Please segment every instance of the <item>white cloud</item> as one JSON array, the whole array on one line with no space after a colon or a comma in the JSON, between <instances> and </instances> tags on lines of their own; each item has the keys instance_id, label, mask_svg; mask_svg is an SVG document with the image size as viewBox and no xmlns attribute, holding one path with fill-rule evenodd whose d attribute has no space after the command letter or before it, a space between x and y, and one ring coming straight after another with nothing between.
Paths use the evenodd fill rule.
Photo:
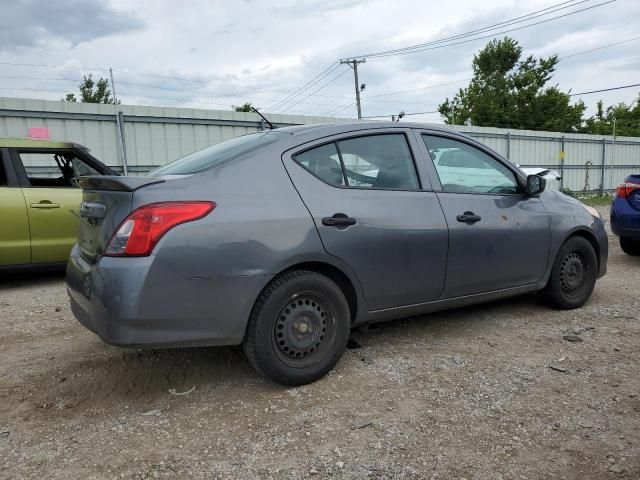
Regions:
<instances>
[{"instance_id":1,"label":"white cloud","mask_svg":"<svg viewBox=\"0 0 640 480\"><path fill-rule=\"evenodd\" d=\"M38 2L31 0L12 3L12 21L21 26L23 33L3 36L0 62L75 66L87 70L39 68L1 65L0 95L23 96L58 99L76 87L81 74L93 67L114 67L117 91L124 103L176 105L223 109L249 101L263 108L269 107L342 57L411 45L479 28L553 5L557 0L418 1L358 0L204 1L178 2L167 0L113 0L107 3L86 1ZM433 110L447 96L453 96L462 83L386 97L374 97L383 93L451 82L469 77L472 55L490 39L409 55L372 59L360 67L360 79L368 85L363 96L364 115ZM561 56L640 35L632 19L640 18L640 2L621 1L531 28L507 33L520 41L527 54ZM575 92L637 82L640 65L636 54L639 41L563 60L552 82ZM353 76L348 72L325 88L286 111L313 114L329 113L353 100ZM632 89L583 97L588 106L603 98L606 104L621 101L631 102L638 94ZM121 73L125 71L174 76L197 80L190 82ZM343 66L311 89L310 93L349 67ZM355 116L355 109L350 107L339 112L346 116ZM414 118L437 122L438 114ZM599 3L595 0L576 8ZM106 71L95 71L96 75L106 75ZM38 77L31 79L5 77Z\"/></svg>"}]
</instances>

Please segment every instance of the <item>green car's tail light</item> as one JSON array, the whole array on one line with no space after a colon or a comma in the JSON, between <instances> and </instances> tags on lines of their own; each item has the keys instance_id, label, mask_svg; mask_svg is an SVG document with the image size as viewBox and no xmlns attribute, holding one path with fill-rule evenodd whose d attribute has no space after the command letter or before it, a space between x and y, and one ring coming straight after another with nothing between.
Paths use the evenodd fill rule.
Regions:
<instances>
[{"instance_id":1,"label":"green car's tail light","mask_svg":"<svg viewBox=\"0 0 640 480\"><path fill-rule=\"evenodd\" d=\"M104 256L148 256L161 238L171 229L178 225L203 218L216 208L215 202L196 201L198 202L167 202L150 204L140 207L131 213L120 225L110 240L105 251Z\"/></svg>"}]
</instances>

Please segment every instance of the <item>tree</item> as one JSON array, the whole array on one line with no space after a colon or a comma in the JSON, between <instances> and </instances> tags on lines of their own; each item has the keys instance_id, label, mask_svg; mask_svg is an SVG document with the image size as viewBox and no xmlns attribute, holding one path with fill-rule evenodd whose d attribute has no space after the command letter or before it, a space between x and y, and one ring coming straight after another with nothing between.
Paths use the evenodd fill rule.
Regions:
<instances>
[{"instance_id":1,"label":"tree","mask_svg":"<svg viewBox=\"0 0 640 480\"><path fill-rule=\"evenodd\" d=\"M83 79L79 86L80 94L80 102L85 103L116 104L114 103L120 104L120 101L114 101L109 85L108 79L100 78L97 82L93 80L91 73L87 76L83 75ZM77 102L78 100L75 93L70 93L61 101L72 102Z\"/></svg>"},{"instance_id":2,"label":"tree","mask_svg":"<svg viewBox=\"0 0 640 480\"><path fill-rule=\"evenodd\" d=\"M597 109L596 114L585 121L584 133L603 135L613 135L615 122L615 136L640 136L640 93L637 99L629 105L622 103L608 107L605 112L602 100L597 103Z\"/></svg>"},{"instance_id":3,"label":"tree","mask_svg":"<svg viewBox=\"0 0 640 480\"><path fill-rule=\"evenodd\" d=\"M252 112L252 104L249 102L240 106L234 105L232 105L232 109L237 112Z\"/></svg>"},{"instance_id":4,"label":"tree","mask_svg":"<svg viewBox=\"0 0 640 480\"><path fill-rule=\"evenodd\" d=\"M582 101L571 105L569 94L559 90L557 86L546 87L547 82L551 79L558 62L557 55L537 59L532 56L522 59L522 48L515 39L506 37L502 40L493 40L474 56L472 64L473 76L468 87L459 90L453 99L447 98L437 109L447 124L467 124L471 125L568 132L579 131L582 124L582 116L586 108Z\"/></svg>"}]
</instances>

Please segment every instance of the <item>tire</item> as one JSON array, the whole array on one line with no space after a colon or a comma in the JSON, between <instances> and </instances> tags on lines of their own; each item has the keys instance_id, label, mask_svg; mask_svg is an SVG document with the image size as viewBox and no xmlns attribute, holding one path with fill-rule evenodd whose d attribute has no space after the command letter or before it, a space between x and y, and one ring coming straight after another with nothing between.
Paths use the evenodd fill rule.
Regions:
<instances>
[{"instance_id":1,"label":"tire","mask_svg":"<svg viewBox=\"0 0 640 480\"><path fill-rule=\"evenodd\" d=\"M566 310L578 308L584 305L590 297L595 286L598 272L598 262L594 248L588 240L582 237L575 236L569 238L560 249L556 257L546 289L547 296L553 305L560 309Z\"/></svg>"},{"instance_id":2,"label":"tire","mask_svg":"<svg viewBox=\"0 0 640 480\"><path fill-rule=\"evenodd\" d=\"M276 382L288 386L302 385L318 380L329 372L336 364L344 352L349 338L351 322L348 303L340 288L328 278L315 272L303 270L296 270L279 275L263 291L253 307L243 345L245 355L254 368Z\"/></svg>"},{"instance_id":3,"label":"tire","mask_svg":"<svg viewBox=\"0 0 640 480\"><path fill-rule=\"evenodd\" d=\"M640 256L640 241L636 240L626 237L620 237L620 244L621 248L626 254L634 256Z\"/></svg>"}]
</instances>

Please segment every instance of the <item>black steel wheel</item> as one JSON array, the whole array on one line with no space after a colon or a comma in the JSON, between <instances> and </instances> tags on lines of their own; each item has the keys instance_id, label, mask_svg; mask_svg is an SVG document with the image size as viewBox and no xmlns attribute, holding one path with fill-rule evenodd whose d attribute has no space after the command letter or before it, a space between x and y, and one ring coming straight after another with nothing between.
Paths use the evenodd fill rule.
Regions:
<instances>
[{"instance_id":1,"label":"black steel wheel","mask_svg":"<svg viewBox=\"0 0 640 480\"><path fill-rule=\"evenodd\" d=\"M312 271L299 270L286 273L278 277L267 286L254 306L245 337L243 348L248 359L256 369L275 381L285 385L299 385L309 383L322 377L333 368L346 348L350 330L350 316L348 304L340 288L327 277Z\"/></svg>"},{"instance_id":2,"label":"black steel wheel","mask_svg":"<svg viewBox=\"0 0 640 480\"><path fill-rule=\"evenodd\" d=\"M560 282L562 290L566 295L575 295L582 287L586 279L587 268L584 256L579 251L573 251L563 257L560 269Z\"/></svg>"},{"instance_id":3,"label":"black steel wheel","mask_svg":"<svg viewBox=\"0 0 640 480\"><path fill-rule=\"evenodd\" d=\"M592 245L586 238L575 236L569 238L559 250L554 263L546 289L547 296L556 307L563 309L572 309L581 307L588 301L595 286L598 270L598 263L595 251Z\"/></svg>"},{"instance_id":4,"label":"black steel wheel","mask_svg":"<svg viewBox=\"0 0 640 480\"><path fill-rule=\"evenodd\" d=\"M336 334L335 312L330 303L326 298L313 292L305 292L294 295L289 303L280 311L273 330L273 340L283 362L295 367L306 365L312 363L318 358L322 357L330 346Z\"/></svg>"}]
</instances>

